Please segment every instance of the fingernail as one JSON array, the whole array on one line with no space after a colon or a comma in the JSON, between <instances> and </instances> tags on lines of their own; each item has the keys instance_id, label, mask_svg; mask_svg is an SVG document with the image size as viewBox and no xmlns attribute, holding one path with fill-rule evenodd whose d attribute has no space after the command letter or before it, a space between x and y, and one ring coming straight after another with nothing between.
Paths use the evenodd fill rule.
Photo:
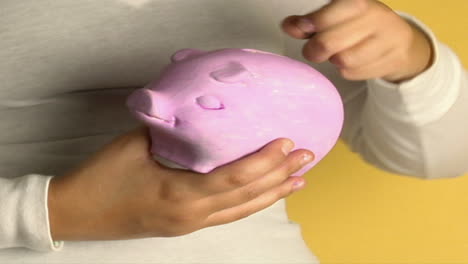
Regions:
<instances>
[{"instance_id":1,"label":"fingernail","mask_svg":"<svg viewBox=\"0 0 468 264\"><path fill-rule=\"evenodd\" d=\"M309 19L302 17L303 18L299 18L296 25L300 29L304 32L307 33L311 33L315 32L315 27Z\"/></svg>"},{"instance_id":2,"label":"fingernail","mask_svg":"<svg viewBox=\"0 0 468 264\"><path fill-rule=\"evenodd\" d=\"M292 143L289 139L288 141L285 141L287 142L283 144L282 148L282 152L286 155L288 155L293 148L294 146L293 141Z\"/></svg>"},{"instance_id":3,"label":"fingernail","mask_svg":"<svg viewBox=\"0 0 468 264\"><path fill-rule=\"evenodd\" d=\"M301 163L304 164L311 162L313 160L313 156L309 154L305 153L307 154L303 154L302 156Z\"/></svg>"},{"instance_id":4,"label":"fingernail","mask_svg":"<svg viewBox=\"0 0 468 264\"><path fill-rule=\"evenodd\" d=\"M293 183L293 190L296 191L302 189L304 187L305 183L304 181L297 181Z\"/></svg>"}]
</instances>

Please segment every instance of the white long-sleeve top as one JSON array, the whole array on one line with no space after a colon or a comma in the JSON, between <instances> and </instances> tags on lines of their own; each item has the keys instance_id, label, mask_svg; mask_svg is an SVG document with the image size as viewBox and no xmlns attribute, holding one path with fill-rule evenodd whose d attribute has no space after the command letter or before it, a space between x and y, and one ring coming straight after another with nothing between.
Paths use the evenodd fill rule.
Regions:
<instances>
[{"instance_id":1,"label":"white long-sleeve top","mask_svg":"<svg viewBox=\"0 0 468 264\"><path fill-rule=\"evenodd\" d=\"M301 41L288 38L280 31L279 23L286 15L301 14L318 8L328 1L290 0L202 0L194 1L172 0L65 0L21 1L7 0L0 3L0 263L283 263L313 263L317 261L302 239L299 226L288 219L283 200L257 214L231 224L204 229L188 235L172 238L155 238L115 241L52 242L48 221L47 194L50 177L61 175L117 135L127 131L137 124L127 111L124 100L133 89L142 87L157 76L161 68L167 64L169 55L182 48L197 48L207 50L230 47L260 49L301 59ZM345 122L342 138L367 161L383 169L402 174L424 178L451 177L468 172L468 159L463 155L468 149L468 122L464 122L468 112L468 78L457 57L448 47L440 43L429 29L415 19L405 15L407 19L421 28L431 39L435 54L433 66L413 79L397 85L380 80L353 82L343 80L331 64L312 65L332 80L339 90L345 105Z\"/></svg>"}]
</instances>

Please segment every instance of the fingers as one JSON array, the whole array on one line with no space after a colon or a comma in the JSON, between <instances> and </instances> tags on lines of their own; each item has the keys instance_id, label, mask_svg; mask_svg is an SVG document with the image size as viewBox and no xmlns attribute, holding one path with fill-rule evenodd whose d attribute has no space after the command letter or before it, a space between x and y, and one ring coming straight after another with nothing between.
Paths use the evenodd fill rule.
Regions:
<instances>
[{"instance_id":1,"label":"fingers","mask_svg":"<svg viewBox=\"0 0 468 264\"><path fill-rule=\"evenodd\" d=\"M344 78L352 81L382 78L388 81L397 82L409 79L424 71L431 65L432 51L430 43L427 37L387 6L379 1L369 0L334 0L317 11L301 16L290 16L283 21L282 27L285 32L295 38L309 38L303 48L303 55L307 60L317 63L321 63L327 60L336 65Z\"/></svg>"},{"instance_id":2,"label":"fingers","mask_svg":"<svg viewBox=\"0 0 468 264\"><path fill-rule=\"evenodd\" d=\"M320 32L330 27L346 22L346 21L358 16L366 10L367 6L367 0L334 0L317 11L303 16L298 25L303 30L307 33L313 27L315 32ZM309 23L312 27L304 25Z\"/></svg>"},{"instance_id":3,"label":"fingers","mask_svg":"<svg viewBox=\"0 0 468 264\"><path fill-rule=\"evenodd\" d=\"M388 70L399 66L395 64L397 64L398 60L391 59L395 56L394 52L389 52L384 54L382 58L371 63L365 64L361 64L360 66L352 68L345 68L339 69L341 74L345 79L352 80L365 80L374 78L378 78L385 75L385 74L390 71Z\"/></svg>"},{"instance_id":4,"label":"fingers","mask_svg":"<svg viewBox=\"0 0 468 264\"><path fill-rule=\"evenodd\" d=\"M303 52L304 57L310 61L318 63L324 62L334 55L352 47L363 41L365 39L370 37L374 29L372 26L366 25L367 19L360 18L347 22L349 23L340 24L332 27L323 32L318 34L313 37L304 45Z\"/></svg>"},{"instance_id":5,"label":"fingers","mask_svg":"<svg viewBox=\"0 0 468 264\"><path fill-rule=\"evenodd\" d=\"M372 63L383 58L387 54L391 51L391 43L382 43L381 39L371 36L363 41L348 49L334 55L330 58L330 62L337 66L338 68L346 70L350 70L360 68L364 66Z\"/></svg>"},{"instance_id":6,"label":"fingers","mask_svg":"<svg viewBox=\"0 0 468 264\"><path fill-rule=\"evenodd\" d=\"M315 32L321 32L327 30L327 29L336 25L341 24L358 16L366 10L368 6L368 0L334 0L317 11L301 16L292 16L285 19L282 24L283 30L291 36L297 38L304 38Z\"/></svg>"},{"instance_id":7,"label":"fingers","mask_svg":"<svg viewBox=\"0 0 468 264\"><path fill-rule=\"evenodd\" d=\"M284 162L275 169L257 180L247 185L228 192L222 193L206 198L206 205L209 211L214 212L243 204L262 195L266 192L276 187L285 181L288 177L301 169L307 164L313 161L314 157L312 152L305 150L296 150L290 154Z\"/></svg>"},{"instance_id":8,"label":"fingers","mask_svg":"<svg viewBox=\"0 0 468 264\"><path fill-rule=\"evenodd\" d=\"M292 16L285 19L282 26L284 31L293 37L300 38L311 38L304 46L303 51L304 57L308 60L317 63L321 63L328 60L333 56L356 45L372 35L374 33L376 26L369 22L372 18L365 11L369 8L368 4L368 0L335 0L326 5L319 10L303 16Z\"/></svg>"},{"instance_id":9,"label":"fingers","mask_svg":"<svg viewBox=\"0 0 468 264\"><path fill-rule=\"evenodd\" d=\"M272 205L281 199L289 195L295 191L304 187L305 181L302 177L291 177L282 184L261 195L259 197L241 205L216 212L212 214L206 219L205 223L207 227L210 226L225 224L242 219L266 208Z\"/></svg>"},{"instance_id":10,"label":"fingers","mask_svg":"<svg viewBox=\"0 0 468 264\"><path fill-rule=\"evenodd\" d=\"M259 151L248 156L242 159L218 168L214 170L210 173L204 176L195 183L201 185L200 187L210 193L224 192L244 186L264 175L275 168L285 160L288 154L294 147L294 143L288 139L282 138L273 141Z\"/></svg>"}]
</instances>

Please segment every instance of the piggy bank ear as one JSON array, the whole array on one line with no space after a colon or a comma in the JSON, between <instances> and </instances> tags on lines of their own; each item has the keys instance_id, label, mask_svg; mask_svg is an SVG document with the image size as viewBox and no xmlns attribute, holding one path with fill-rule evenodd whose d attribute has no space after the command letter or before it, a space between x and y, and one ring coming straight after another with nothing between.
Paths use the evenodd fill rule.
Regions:
<instances>
[{"instance_id":1,"label":"piggy bank ear","mask_svg":"<svg viewBox=\"0 0 468 264\"><path fill-rule=\"evenodd\" d=\"M249 79L251 75L249 71L241 64L238 62L230 62L220 69L217 70L210 73L210 76L214 79L220 82L227 83L235 83L243 81Z\"/></svg>"},{"instance_id":2,"label":"piggy bank ear","mask_svg":"<svg viewBox=\"0 0 468 264\"><path fill-rule=\"evenodd\" d=\"M183 49L178 51L171 56L171 61L174 62L178 62L195 56L200 54L205 53L205 51L194 49Z\"/></svg>"}]
</instances>

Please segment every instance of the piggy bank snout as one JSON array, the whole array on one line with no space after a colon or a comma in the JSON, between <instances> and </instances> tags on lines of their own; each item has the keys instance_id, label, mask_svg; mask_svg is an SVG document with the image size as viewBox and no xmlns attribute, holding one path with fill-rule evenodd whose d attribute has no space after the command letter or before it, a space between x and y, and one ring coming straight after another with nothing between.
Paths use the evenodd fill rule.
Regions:
<instances>
[{"instance_id":1,"label":"piggy bank snout","mask_svg":"<svg viewBox=\"0 0 468 264\"><path fill-rule=\"evenodd\" d=\"M162 97L155 92L148 89L138 89L130 95L127 101L127 105L131 110L142 113L153 118L161 119L162 120L169 121L173 119L173 117L167 113L167 110L165 106L165 102Z\"/></svg>"}]
</instances>

